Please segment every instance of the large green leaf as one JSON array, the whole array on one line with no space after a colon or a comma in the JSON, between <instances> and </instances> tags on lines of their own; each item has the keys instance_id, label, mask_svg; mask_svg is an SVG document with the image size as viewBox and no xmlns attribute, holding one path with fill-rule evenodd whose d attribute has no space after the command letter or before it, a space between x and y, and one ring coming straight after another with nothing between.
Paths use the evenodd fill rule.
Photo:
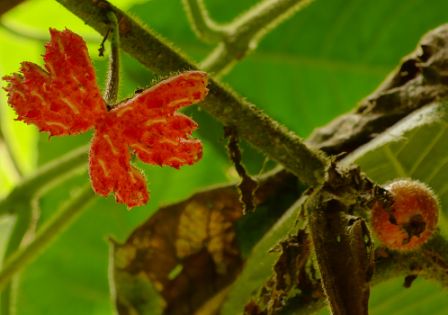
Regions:
<instances>
[{"instance_id":1,"label":"large green leaf","mask_svg":"<svg viewBox=\"0 0 448 315\"><path fill-rule=\"evenodd\" d=\"M448 231L448 226L446 222L448 198L447 172L448 162L448 148L445 143L448 138L448 123L447 104L433 104L425 107L407 117L377 137L369 143L361 147L346 158L344 163L357 163L368 176L378 183L383 184L397 178L410 178L419 180L429 185L439 197L442 208L439 227L445 236ZM373 288L370 305L372 314L434 314L437 309L447 309L446 293L440 290L439 284L423 280L419 281L409 289L403 289L403 278L391 280ZM433 304L437 302L437 308ZM402 305L408 305L403 309Z\"/></svg>"},{"instance_id":2,"label":"large green leaf","mask_svg":"<svg viewBox=\"0 0 448 315\"><path fill-rule=\"evenodd\" d=\"M410 178L417 179L429 185L439 197L442 207L440 228L443 234L447 234L446 209L442 206L448 204L448 188L446 172L448 165L448 148L445 143L448 138L448 119L447 104L431 104L419 110L402 120L367 144L361 147L344 159L343 164L357 163L376 183L382 184L397 178ZM222 310L222 314L239 314L252 295L261 287L272 273L272 265L278 259L279 253L270 251L278 242L297 229L296 225L299 204L292 207L283 217L261 240L254 248L252 254L247 261L244 270L235 283ZM433 308L434 299L439 302L439 307L447 307L439 292L434 298L434 292L438 291L440 285L427 281L419 281L416 288L404 289L402 277L385 283L373 288L370 305L372 314L398 314L404 305L419 297L418 307L406 308L405 314L411 314L430 313ZM388 296L397 296L399 302L393 302L379 298L384 295L384 291L388 292ZM321 314L328 314L325 309Z\"/></svg>"},{"instance_id":3,"label":"large green leaf","mask_svg":"<svg viewBox=\"0 0 448 315\"><path fill-rule=\"evenodd\" d=\"M425 1L421 0L401 1L316 0L311 6L293 17L267 36L257 51L238 64L224 80L240 93L295 131L305 136L314 128L350 108L377 85L402 56L413 48L423 33L445 21L448 4L445 0ZM152 193L151 205L128 212L111 199L99 199L90 206L77 222L32 265L22 277L23 281L18 300L18 315L25 314L108 314L112 312L108 294L107 273L108 246L106 239L110 234L123 241L135 226L146 218L160 205L184 198L203 186L225 180L228 164L214 148L223 141L216 136L205 144L204 160L199 164L179 171L149 167L145 167ZM198 60L206 56L212 47L201 43L195 38L188 25L179 0L126 1L111 1L120 7L126 9ZM68 27L77 32L91 36L96 34L83 23L52 0L34 0L26 2L5 17L5 21L46 34L48 27ZM8 34L7 40L2 43L0 63L2 73L16 70L21 60L38 61L42 48L41 43ZM18 141L20 156L39 154L39 165L90 141L90 135L49 139L41 134L37 151L27 144ZM63 185L55 188L42 199L42 221L49 217L69 195L71 190L88 179L84 175L72 179ZM122 96L129 95L134 89L149 84L152 75L137 64L124 57ZM212 16L221 21L227 21L257 1L205 0ZM271 240L266 246L258 245L260 258L266 257L269 247L286 234L288 229L283 229ZM256 282L262 282L270 270L269 263L262 268ZM97 61L98 75L104 74L104 61ZM386 313L393 314L399 306L393 302ZM91 54L96 55L97 44L92 44ZM411 291L420 288L418 281Z\"/></svg>"},{"instance_id":4,"label":"large green leaf","mask_svg":"<svg viewBox=\"0 0 448 315\"><path fill-rule=\"evenodd\" d=\"M346 163L357 163L369 177L380 185L397 178L410 178L419 180L430 186L439 198L441 207L439 228L444 236L448 234L447 216L448 194L447 172L448 168L448 147L446 143L448 136L448 104L431 104L413 113L377 137L369 143L361 147L345 159ZM446 292L441 290L439 284L430 281L420 280L409 289L403 287L403 277L389 281L373 288L370 304L371 314L436 314L438 310L447 308Z\"/></svg>"},{"instance_id":5,"label":"large green leaf","mask_svg":"<svg viewBox=\"0 0 448 315\"><path fill-rule=\"evenodd\" d=\"M397 178L408 178L417 179L429 185L438 196L442 206L440 227L443 233L448 233L446 222L448 199L448 185L447 181L448 159L448 148L446 144L448 137L448 117L446 104L431 104L413 113L377 137L369 143L361 147L346 158L344 163L356 163L372 179L380 185Z\"/></svg>"},{"instance_id":6,"label":"large green leaf","mask_svg":"<svg viewBox=\"0 0 448 315\"><path fill-rule=\"evenodd\" d=\"M398 63L403 56L414 49L420 37L429 30L447 21L443 11L448 10L448 1L432 1L430 7L425 0L403 1L373 1L343 0L323 1L317 0L280 26L267 36L255 53L244 60L230 73L226 80L242 94L302 136L306 136L311 130L325 123L339 114L351 109L362 98L371 92Z\"/></svg>"},{"instance_id":7,"label":"large green leaf","mask_svg":"<svg viewBox=\"0 0 448 315\"><path fill-rule=\"evenodd\" d=\"M124 240L132 229L146 218L160 205L187 197L197 189L224 180L223 172L226 168L226 162L209 149L206 142L204 159L195 166L186 167L179 171L166 168L144 167L148 179L152 197L148 206L136 208L129 212L124 206L115 204L112 197L107 199L100 198L84 212L78 221L33 264L29 267L23 277L22 291L19 296L19 314L56 314L62 309L66 315L91 314L97 307L106 312L97 314L110 314L112 305L108 296L108 280L107 276L108 252L107 237L112 236L118 240ZM88 180L85 175L80 178L75 178L47 194L42 200L43 220L52 215L76 186ZM42 152L54 150L61 151L70 150L70 144L76 144L76 140L52 139L49 144L46 137L41 144ZM68 304L76 307L65 309ZM42 297L43 290L49 293Z\"/></svg>"}]
</instances>

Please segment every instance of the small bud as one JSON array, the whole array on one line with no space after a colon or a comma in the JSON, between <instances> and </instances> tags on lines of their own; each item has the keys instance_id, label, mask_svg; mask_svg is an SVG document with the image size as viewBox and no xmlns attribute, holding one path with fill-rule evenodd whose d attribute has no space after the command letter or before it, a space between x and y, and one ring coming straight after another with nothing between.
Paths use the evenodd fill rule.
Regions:
<instances>
[{"instance_id":1,"label":"small bud","mask_svg":"<svg viewBox=\"0 0 448 315\"><path fill-rule=\"evenodd\" d=\"M381 242L388 248L403 251L416 249L426 242L432 235L437 225L439 206L437 198L431 189L421 182L413 180L406 179L392 182L384 188L392 194L393 200L392 206L388 209L384 209L383 203L377 202L375 203L372 210L372 225L376 235Z\"/></svg>"}]
</instances>

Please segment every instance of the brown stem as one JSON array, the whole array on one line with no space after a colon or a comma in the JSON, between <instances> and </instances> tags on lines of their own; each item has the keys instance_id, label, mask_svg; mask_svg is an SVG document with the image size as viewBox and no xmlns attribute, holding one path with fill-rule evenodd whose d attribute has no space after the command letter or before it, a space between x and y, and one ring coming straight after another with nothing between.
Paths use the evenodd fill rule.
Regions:
<instances>
[{"instance_id":1,"label":"brown stem","mask_svg":"<svg viewBox=\"0 0 448 315\"><path fill-rule=\"evenodd\" d=\"M1 16L18 5L25 1L26 0L3 0L1 1L0 2L0 16Z\"/></svg>"}]
</instances>

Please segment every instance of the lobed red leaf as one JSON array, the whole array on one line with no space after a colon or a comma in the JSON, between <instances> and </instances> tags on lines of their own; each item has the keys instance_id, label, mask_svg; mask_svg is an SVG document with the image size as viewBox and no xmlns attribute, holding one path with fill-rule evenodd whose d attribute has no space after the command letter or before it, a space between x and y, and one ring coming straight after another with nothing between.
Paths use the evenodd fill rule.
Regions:
<instances>
[{"instance_id":1,"label":"lobed red leaf","mask_svg":"<svg viewBox=\"0 0 448 315\"><path fill-rule=\"evenodd\" d=\"M93 188L96 193L105 196L114 191L117 202L126 204L129 208L146 204L149 198L144 177L139 170L130 165L130 154L122 136L113 129L109 130L97 129L92 141L89 159L89 172Z\"/></svg>"},{"instance_id":2,"label":"lobed red leaf","mask_svg":"<svg viewBox=\"0 0 448 315\"><path fill-rule=\"evenodd\" d=\"M61 32L51 29L51 40L46 46L46 52L44 56L46 71L34 63L22 62L20 73L3 77L9 84L5 89L8 93L8 101L18 114L18 119L30 124L34 124L42 131L47 131L52 135L65 135L81 133L94 126L97 120L102 118L106 111L106 107L96 83L94 68L90 61L85 43L81 37L68 30Z\"/></svg>"},{"instance_id":3,"label":"lobed red leaf","mask_svg":"<svg viewBox=\"0 0 448 315\"><path fill-rule=\"evenodd\" d=\"M202 145L200 141L191 138L191 133L198 127L194 120L175 112L182 107L194 104L204 99L207 93L207 74L199 71L188 71L163 81L108 111L105 102L100 95L96 82L94 69L88 55L86 45L81 37L68 30L61 32L51 29L51 41L46 45L45 62L45 70L34 63L24 62L19 73L3 78L10 83L6 88L10 105L16 110L19 120L36 125L42 131L47 131L52 135L65 135L79 133L94 127L95 131L90 151L89 172L93 188L96 193L105 196L113 192L117 201L131 207L142 205L148 201L149 196L143 174L130 163L131 153L135 153L143 162L159 165L167 165L175 168L197 162L202 157Z\"/></svg>"}]
</instances>

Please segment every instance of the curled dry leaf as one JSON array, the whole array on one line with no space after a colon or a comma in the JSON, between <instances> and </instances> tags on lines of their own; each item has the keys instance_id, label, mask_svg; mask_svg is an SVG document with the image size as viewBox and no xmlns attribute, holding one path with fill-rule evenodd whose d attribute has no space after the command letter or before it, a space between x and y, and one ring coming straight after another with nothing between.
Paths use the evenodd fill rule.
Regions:
<instances>
[{"instance_id":1,"label":"curled dry leaf","mask_svg":"<svg viewBox=\"0 0 448 315\"><path fill-rule=\"evenodd\" d=\"M195 195L186 201L161 209L149 220L135 231L123 245L115 244L113 253L114 265L114 278L117 289L116 303L119 314L132 314L131 310L141 309L155 297L146 296L144 300L136 301L134 290L130 289L122 280L131 277L133 285L138 285L138 278L143 276L148 285L156 290L161 299L165 314L192 314L210 298L231 283L241 266L242 260L236 240L234 224L241 215L242 211L237 191L232 187L223 187Z\"/></svg>"},{"instance_id":2,"label":"curled dry leaf","mask_svg":"<svg viewBox=\"0 0 448 315\"><path fill-rule=\"evenodd\" d=\"M112 265L116 304L119 314L174 314L178 315L205 314L214 314L226 297L226 289L240 272L244 261L244 243L250 236L250 223L243 228L242 224L246 217L242 217L242 205L239 200L239 194L236 186L232 185L210 189L195 194L187 200L160 209L147 221L133 232L123 245L113 242ZM264 216L255 222L259 231L267 223L262 221L268 216L272 217L271 225L295 199L297 192L297 184L295 180L285 182L286 173L282 172L267 179L260 179L260 185L255 197L257 209ZM278 198L291 202L286 205L279 203ZM151 312L143 312L152 308ZM158 301L155 307L153 301ZM250 214L256 216L257 212ZM249 221L253 222L254 216Z\"/></svg>"}]
</instances>

